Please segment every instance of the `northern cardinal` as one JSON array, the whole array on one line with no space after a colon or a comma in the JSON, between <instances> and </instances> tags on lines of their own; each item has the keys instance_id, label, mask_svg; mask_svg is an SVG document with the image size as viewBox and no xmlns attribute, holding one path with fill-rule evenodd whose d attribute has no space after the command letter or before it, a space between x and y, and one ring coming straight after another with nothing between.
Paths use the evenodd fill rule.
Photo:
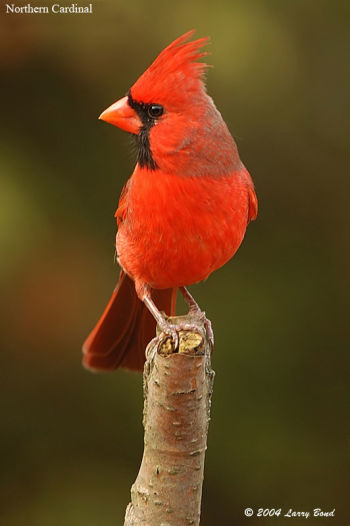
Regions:
<instances>
[{"instance_id":1,"label":"northern cardinal","mask_svg":"<svg viewBox=\"0 0 350 526\"><path fill-rule=\"evenodd\" d=\"M204 280L215 270L221 267L235 254L243 239L248 223L257 216L257 200L252 179L239 157L236 144L213 101L206 92L203 75L207 65L197 60L207 54L200 49L208 42L208 37L189 42L194 32L190 31L167 46L130 89L127 95L106 109L99 118L132 134L137 143L137 162L133 173L123 189L115 216L118 226L116 240L117 260L121 268L119 280L111 299L98 323L84 343L84 366L94 370L110 370L122 367L134 370L142 370L145 359L145 346L155 334L155 323L178 344L177 332L161 311L174 316L177 289L182 292L193 313L202 313L185 286Z\"/></svg>"}]
</instances>

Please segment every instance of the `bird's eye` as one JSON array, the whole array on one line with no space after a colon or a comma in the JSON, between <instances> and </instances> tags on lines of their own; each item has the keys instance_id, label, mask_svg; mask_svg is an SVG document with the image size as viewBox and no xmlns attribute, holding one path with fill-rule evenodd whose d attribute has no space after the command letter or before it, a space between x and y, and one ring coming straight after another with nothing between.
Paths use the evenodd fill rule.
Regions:
<instances>
[{"instance_id":1,"label":"bird's eye","mask_svg":"<svg viewBox=\"0 0 350 526\"><path fill-rule=\"evenodd\" d=\"M148 113L151 118L158 118L164 113L164 109L161 105L157 104L151 104L148 109Z\"/></svg>"}]
</instances>

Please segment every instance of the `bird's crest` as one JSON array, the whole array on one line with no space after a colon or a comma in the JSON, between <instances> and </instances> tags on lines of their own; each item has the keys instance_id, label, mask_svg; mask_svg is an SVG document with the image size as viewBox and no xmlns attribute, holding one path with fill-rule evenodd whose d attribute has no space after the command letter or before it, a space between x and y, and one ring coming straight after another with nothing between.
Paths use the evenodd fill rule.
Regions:
<instances>
[{"instance_id":1,"label":"bird's crest","mask_svg":"<svg viewBox=\"0 0 350 526\"><path fill-rule=\"evenodd\" d=\"M162 102L171 100L174 103L185 95L205 89L203 81L203 74L208 65L197 60L210 53L201 51L201 48L208 43L209 37L200 38L191 42L188 41L194 33L193 29L178 38L165 48L131 88L132 97L136 100L146 103Z\"/></svg>"}]
</instances>

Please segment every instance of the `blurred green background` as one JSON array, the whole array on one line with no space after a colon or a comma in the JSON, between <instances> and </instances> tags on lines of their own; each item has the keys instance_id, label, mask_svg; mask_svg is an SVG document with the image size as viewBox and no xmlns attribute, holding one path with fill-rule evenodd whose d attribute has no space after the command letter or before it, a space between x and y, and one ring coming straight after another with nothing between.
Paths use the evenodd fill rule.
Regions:
<instances>
[{"instance_id":1,"label":"blurred green background","mask_svg":"<svg viewBox=\"0 0 350 526\"><path fill-rule=\"evenodd\" d=\"M190 289L212 320L217 341L213 361L216 376L203 496L202 525L282 523L282 519L244 519L243 508L337 509L331 524L347 524L349 430L349 162L349 2L316 0L186 1L94 1L94 15L6 15L1 6L0 57L1 77L0 214L2 330L1 431L1 524L8 526L110 526L122 524L130 487L137 474L143 448L141 376L125 372L95 375L81 368L81 344L102 311L115 284L118 271L114 262L115 212L121 188L131 172L134 160L126 134L97 120L99 113L123 94L167 43L194 26L198 36L212 36L208 89L237 141L241 156L255 180L260 206L259 219L249 227L245 242L234 259L205 283ZM309 519L308 524L329 523L321 519Z\"/></svg>"}]
</instances>

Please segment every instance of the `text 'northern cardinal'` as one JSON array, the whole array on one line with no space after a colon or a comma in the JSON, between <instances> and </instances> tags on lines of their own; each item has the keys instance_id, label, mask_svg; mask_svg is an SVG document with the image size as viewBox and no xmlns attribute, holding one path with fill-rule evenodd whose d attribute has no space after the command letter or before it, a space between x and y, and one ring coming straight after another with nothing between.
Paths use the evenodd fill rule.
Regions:
<instances>
[{"instance_id":1,"label":"text 'northern cardinal'","mask_svg":"<svg viewBox=\"0 0 350 526\"><path fill-rule=\"evenodd\" d=\"M135 170L123 189L116 214L118 229L116 239L117 259L122 269L117 286L104 313L84 344L84 366L96 370L109 370L123 367L134 370L142 370L145 359L145 346L154 337L156 324L177 343L177 332L160 311L174 316L177 288L181 291L192 312L201 311L184 287L205 279L234 255L243 240L247 224L257 216L257 200L250 175L240 160L235 142L215 105L206 92L202 76L207 65L196 60L208 53L199 51L208 41L208 37L188 42L194 31L190 31L165 48L124 97L103 112L99 118L135 135L138 152Z\"/></svg>"}]
</instances>

